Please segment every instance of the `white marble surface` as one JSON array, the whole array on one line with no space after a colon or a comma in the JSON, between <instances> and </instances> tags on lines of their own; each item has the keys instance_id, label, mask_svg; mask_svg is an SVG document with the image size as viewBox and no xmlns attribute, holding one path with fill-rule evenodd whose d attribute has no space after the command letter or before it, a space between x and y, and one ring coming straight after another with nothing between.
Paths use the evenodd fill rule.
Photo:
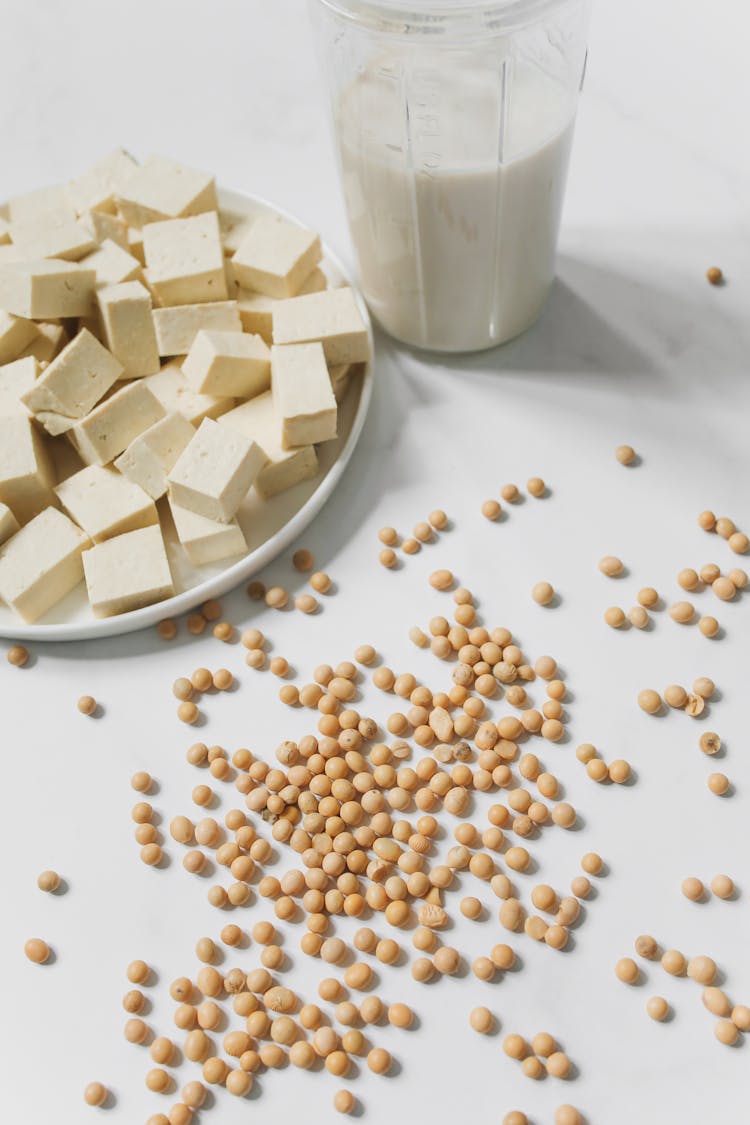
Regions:
<instances>
[{"instance_id":1,"label":"white marble surface","mask_svg":"<svg viewBox=\"0 0 750 1125\"><path fill-rule=\"evenodd\" d=\"M394 1050L399 1072L386 1080L365 1073L355 1082L368 1121L453 1120L468 1109L478 1125L494 1125L515 1105L537 1125L550 1125L559 1102L578 1104L590 1125L685 1125L742 1120L747 1091L747 1043L731 1050L716 1043L697 985L650 965L644 985L630 990L614 979L613 964L644 930L672 948L715 956L732 1000L750 1004L747 802L750 782L744 713L748 659L748 598L727 606L705 592L694 600L721 620L726 635L713 643L659 613L650 632L614 633L601 622L607 604L630 605L639 586L652 583L673 601L680 566L741 561L696 526L696 513L708 505L749 529L747 425L750 154L741 139L740 107L748 103L747 15L728 0L706 5L598 3L562 233L559 278L539 326L509 347L471 359L426 360L378 340L377 389L369 423L347 479L304 540L337 584L319 618L257 611L240 591L225 604L230 620L257 623L306 680L317 660L342 660L367 639L395 669L411 668L438 689L448 670L408 644L406 629L447 607L425 580L435 565L448 565L476 592L483 621L509 625L530 654L556 653L571 689L569 741L537 750L581 812L584 831L548 830L532 846L540 874L518 878L524 898L537 878L564 889L586 849L600 850L609 867L566 954L517 938L523 970L487 986L468 976L418 988L405 968L379 970L381 995L413 1003L420 1030L377 1029L372 1038ZM116 1098L101 1118L135 1125L174 1101L145 1092L146 1051L122 1040L124 967L133 956L148 958L160 974L148 1023L170 1034L169 979L195 970L193 941L225 923L205 902L205 884L183 873L176 844L163 872L141 866L132 837L128 777L145 767L160 781L153 802L163 820L189 808L196 773L183 760L192 736L270 756L277 742L309 729L306 716L283 709L270 676L245 669L241 648L184 636L169 646L146 634L107 643L40 648L25 671L2 667L5 902L0 939L6 986L0 1045L4 1117L31 1125L88 1121L81 1090L92 1077L110 1084ZM115 143L214 168L222 182L272 198L318 228L336 249L350 256L320 88L302 0L160 4L136 0L117 10L85 0L3 0L0 105L3 195L70 175ZM301 1109L312 1123L331 1121L334 1078L288 1071L260 1076L250 1107L221 1094L205 1120L286 1119ZM502 1054L499 1035L482 1040L467 1028L468 1011L479 1002L492 1007L507 1031L555 1033L577 1066L574 1081L531 1082ZM240 689L205 704L206 724L195 736L176 722L169 683L200 664L234 668ZM378 567L376 531L386 521L405 531L435 505L446 507L455 527L394 574ZM699 673L714 677L721 695L700 722L679 714L649 719L634 704L639 688L691 681ZM633 762L638 781L628 788L598 787L584 775L572 751L584 739ZM506 480L547 479L551 497L526 501L495 526L481 519L478 505ZM491 910L488 922L457 924L447 938L470 959L504 938L490 893L462 877L462 893L477 893ZM703 729L721 732L734 790L726 800L710 796L704 783L711 766L696 747ZM729 871L741 888L737 901L691 904L679 894L680 879ZM310 997L324 969L297 954L300 927L285 928L293 982ZM32 933L48 938L56 963L41 970L24 961L21 946ZM35 875L49 865L63 873L70 889L52 900L35 890ZM529 588L540 577L556 584L561 604L544 611L530 601ZM652 993L674 1003L674 1020L658 1026L643 1011ZM603 553L620 554L630 573L611 583L595 570ZM84 691L99 697L105 713L92 721L77 714L74 700ZM360 709L383 718L395 705L366 687ZM623 470L612 455L621 440L637 447L642 464ZM722 265L729 284L714 291L703 279L711 263ZM283 559L268 576L295 585L291 563ZM256 906L233 917L246 926L269 911ZM255 963L253 948L225 962Z\"/></svg>"}]
</instances>

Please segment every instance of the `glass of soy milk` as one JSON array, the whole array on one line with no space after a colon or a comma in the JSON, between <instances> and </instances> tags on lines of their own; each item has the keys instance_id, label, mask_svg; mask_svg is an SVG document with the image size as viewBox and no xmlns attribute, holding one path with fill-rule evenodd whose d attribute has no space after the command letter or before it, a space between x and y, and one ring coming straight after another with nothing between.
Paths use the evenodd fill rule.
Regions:
<instances>
[{"instance_id":1,"label":"glass of soy milk","mask_svg":"<svg viewBox=\"0 0 750 1125\"><path fill-rule=\"evenodd\" d=\"M364 293L373 314L390 334L409 345L446 352L473 351L501 344L527 329L541 312L554 275L556 245L578 97L584 74L590 0L310 0L323 68L329 82L343 190Z\"/></svg>"}]
</instances>

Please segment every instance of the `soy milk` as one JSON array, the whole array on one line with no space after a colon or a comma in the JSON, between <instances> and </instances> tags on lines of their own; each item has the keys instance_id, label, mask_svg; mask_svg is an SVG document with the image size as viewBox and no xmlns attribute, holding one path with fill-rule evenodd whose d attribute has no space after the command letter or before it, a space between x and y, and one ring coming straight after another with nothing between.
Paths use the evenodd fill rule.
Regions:
<instances>
[{"instance_id":1,"label":"soy milk","mask_svg":"<svg viewBox=\"0 0 750 1125\"><path fill-rule=\"evenodd\" d=\"M350 84L336 107L336 125L344 189L352 236L359 257L362 285L373 313L389 333L412 345L448 351L472 350L504 342L526 329L540 313L554 274L555 249L573 130L574 105L553 86L553 80L530 66L502 66L495 74L480 70L452 78L430 67L407 77L392 60L380 67L376 62Z\"/></svg>"}]
</instances>

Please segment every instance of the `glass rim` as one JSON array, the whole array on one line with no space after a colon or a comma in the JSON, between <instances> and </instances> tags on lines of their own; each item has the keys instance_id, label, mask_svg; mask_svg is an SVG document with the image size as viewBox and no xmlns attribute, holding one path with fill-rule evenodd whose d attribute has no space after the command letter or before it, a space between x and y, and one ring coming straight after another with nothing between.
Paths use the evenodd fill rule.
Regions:
<instances>
[{"instance_id":1,"label":"glass rim","mask_svg":"<svg viewBox=\"0 0 750 1125\"><path fill-rule=\"evenodd\" d=\"M436 35L447 32L487 30L502 31L536 21L548 13L570 4L572 0L312 0L317 4L343 19L372 30L402 34L421 32Z\"/></svg>"}]
</instances>

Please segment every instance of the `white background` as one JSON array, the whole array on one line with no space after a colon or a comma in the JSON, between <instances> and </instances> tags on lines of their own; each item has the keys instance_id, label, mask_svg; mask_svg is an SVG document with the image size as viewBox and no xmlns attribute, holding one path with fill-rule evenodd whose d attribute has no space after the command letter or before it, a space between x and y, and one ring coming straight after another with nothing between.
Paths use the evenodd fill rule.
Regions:
<instances>
[{"instance_id":1,"label":"white background","mask_svg":"<svg viewBox=\"0 0 750 1125\"><path fill-rule=\"evenodd\" d=\"M239 591L224 603L230 621L258 624L307 681L315 662L348 658L356 643L371 642L395 670L412 669L436 690L448 684L449 669L409 645L407 627L449 607L425 580L434 566L448 566L475 591L484 622L510 626L530 656L555 653L571 688L569 740L537 751L581 812L582 832L548 828L532 848L540 873L516 880L525 899L537 878L565 890L584 850L598 849L609 865L566 954L517 938L523 970L487 986L469 975L417 987L405 966L379 971L379 994L414 1004L419 1030L375 1029L373 1039L394 1051L399 1072L384 1080L365 1073L354 1084L368 1121L449 1120L469 1112L478 1125L496 1125L510 1107L524 1108L535 1125L551 1125L555 1105L572 1101L593 1125L691 1125L742 1120L747 1102L747 1045L720 1047L696 985L650 966L643 986L629 989L614 979L613 966L643 930L687 954L712 954L734 1002L750 1003L747 738L748 598L725 606L708 591L694 600L721 620L725 634L714 642L658 613L652 631L615 633L601 621L607 604L628 606L645 583L675 600L677 569L714 560L726 569L737 562L724 543L698 530L695 516L708 506L748 529L748 354L750 150L743 140L750 85L746 61L748 14L730 0L706 4L598 3L562 232L559 278L542 321L523 340L473 359L421 359L379 338L374 407L346 480L304 539L336 584L319 617L259 610ZM146 767L160 783L153 802L163 820L191 810L190 789L200 779L183 757L193 737L270 757L277 742L310 729L307 716L282 707L272 675L245 669L242 648L185 636L168 646L151 635L36 649L26 670L2 667L4 900L0 938L5 984L0 1054L3 1120L33 1125L105 1119L135 1125L173 1101L145 1091L146 1052L122 1039L125 964L140 955L159 972L149 1024L170 1035L169 979L196 971L194 941L225 923L204 899L207 882L185 874L175 844L166 870L145 869L132 839L130 773ZM154 150L215 171L220 182L268 197L314 226L352 263L305 7L300 0L103 3L1 0L0 190L5 196L72 175L118 143L142 155ZM337 1080L287 1069L260 1077L251 1107L220 1092L211 1120L330 1120ZM532 1082L501 1051L500 1036L481 1038L468 1028L468 1012L478 1002L495 1010L503 1033L552 1031L577 1065L575 1080ZM205 701L206 725L193 735L176 721L170 681L202 664L231 667L240 678L237 692ZM436 505L449 511L454 527L395 574L378 567L376 530L385 522L406 531ZM689 682L700 673L714 677L720 694L700 722L678 713L651 719L635 707L639 688ZM489 889L463 877L461 890L485 900L489 921L458 924L447 937L470 960L504 938ZM585 776L572 751L583 739L632 762L638 779L631 787L599 787ZM505 481L545 477L552 495L514 507L500 525L483 521L478 506ZM737 901L692 904L680 895L681 878L731 873L741 889ZM311 1000L324 967L298 953L299 925L284 934L295 986ZM55 949L55 964L39 969L23 959L23 941L43 935ZM94 1077L109 1084L115 1105L105 1111L86 1110L81 1090ZM49 865L65 875L68 892L50 899L35 888L36 873ZM542 577L556 584L561 605L543 611L530 600L530 586ZM657 992L674 1004L674 1020L662 1026L647 1019L644 1002ZM595 561L606 552L621 555L630 573L615 583L599 575ZM704 728L720 732L727 755L714 765L696 747ZM727 771L735 791L725 800L710 795L704 781L712 766ZM383 720L395 704L365 685L360 709ZM612 454L622 440L637 447L642 464L623 470ZM95 694L105 713L92 721L75 712L82 692ZM284 558L265 577L294 586L299 582ZM703 272L713 262L725 269L727 287L710 289ZM263 903L233 915L245 927L270 913ZM256 964L253 948L229 954L226 964ZM225 788L221 812L235 803Z\"/></svg>"}]
</instances>

